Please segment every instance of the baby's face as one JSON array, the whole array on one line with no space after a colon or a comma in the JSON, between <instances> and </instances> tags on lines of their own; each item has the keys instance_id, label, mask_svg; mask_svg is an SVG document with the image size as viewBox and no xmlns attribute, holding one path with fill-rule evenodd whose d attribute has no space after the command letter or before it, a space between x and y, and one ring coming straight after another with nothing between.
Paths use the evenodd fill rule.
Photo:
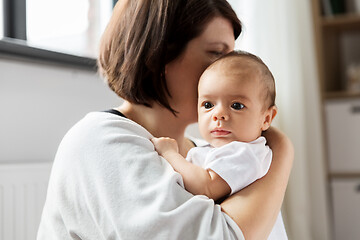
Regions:
<instances>
[{"instance_id":1,"label":"baby's face","mask_svg":"<svg viewBox=\"0 0 360 240\"><path fill-rule=\"evenodd\" d=\"M215 67L217 68L206 70L202 76L199 83L198 118L200 131L205 140L209 142L213 147L218 147L233 141L251 142L260 136L263 129L263 125L265 116L263 97L261 97L262 86L259 86L259 81L254 71L246 70L242 71L236 70L236 74L230 69Z\"/></svg>"}]
</instances>

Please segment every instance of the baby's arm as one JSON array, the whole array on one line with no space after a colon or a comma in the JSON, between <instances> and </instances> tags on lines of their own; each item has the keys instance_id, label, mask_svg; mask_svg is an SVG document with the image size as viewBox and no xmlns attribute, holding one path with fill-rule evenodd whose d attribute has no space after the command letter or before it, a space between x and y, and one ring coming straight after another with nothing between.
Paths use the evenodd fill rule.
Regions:
<instances>
[{"instance_id":1,"label":"baby's arm","mask_svg":"<svg viewBox=\"0 0 360 240\"><path fill-rule=\"evenodd\" d=\"M174 169L182 175L185 187L188 191L195 195L205 195L212 199L217 200L229 194L230 194L231 190L230 186L220 176L210 169L206 170L202 168L187 161L183 156L179 154L177 142L173 139L169 138L153 138L151 140L155 147L156 151L170 163Z\"/></svg>"}]
</instances>

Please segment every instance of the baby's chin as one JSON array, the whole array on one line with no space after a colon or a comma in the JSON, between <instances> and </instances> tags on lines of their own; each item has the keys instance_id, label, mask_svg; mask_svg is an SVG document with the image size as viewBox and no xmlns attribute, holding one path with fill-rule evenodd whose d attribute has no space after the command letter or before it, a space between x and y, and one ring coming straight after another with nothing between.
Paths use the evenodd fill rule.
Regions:
<instances>
[{"instance_id":1,"label":"baby's chin","mask_svg":"<svg viewBox=\"0 0 360 240\"><path fill-rule=\"evenodd\" d=\"M219 138L221 139L212 139L209 141L208 141L211 146L216 147L216 148L221 147L225 145L234 141L235 140L230 139L232 140L228 139L223 139Z\"/></svg>"}]
</instances>

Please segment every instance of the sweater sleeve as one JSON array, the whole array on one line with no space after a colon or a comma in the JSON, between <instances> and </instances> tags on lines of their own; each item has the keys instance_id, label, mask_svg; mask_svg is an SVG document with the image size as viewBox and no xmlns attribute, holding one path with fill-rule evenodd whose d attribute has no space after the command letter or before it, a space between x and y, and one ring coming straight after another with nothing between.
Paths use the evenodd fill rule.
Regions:
<instances>
[{"instance_id":1,"label":"sweater sleeve","mask_svg":"<svg viewBox=\"0 0 360 240\"><path fill-rule=\"evenodd\" d=\"M184 190L181 175L175 172L167 162L157 154L150 140L151 136L144 128L129 120L107 113L90 113L67 133L60 145L54 162L49 184L47 196L38 233L38 240L47 239L244 239L241 231L232 219L221 211L221 207L209 199L203 196L195 196Z\"/></svg>"}]
</instances>

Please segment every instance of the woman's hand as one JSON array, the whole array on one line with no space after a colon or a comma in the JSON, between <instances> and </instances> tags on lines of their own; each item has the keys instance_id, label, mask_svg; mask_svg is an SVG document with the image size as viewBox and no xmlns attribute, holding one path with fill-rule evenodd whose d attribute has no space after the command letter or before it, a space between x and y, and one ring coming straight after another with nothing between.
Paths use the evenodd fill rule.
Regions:
<instances>
[{"instance_id":1,"label":"woman's hand","mask_svg":"<svg viewBox=\"0 0 360 240\"><path fill-rule=\"evenodd\" d=\"M278 129L274 127L270 127L267 131L263 132L263 136L267 139L267 142L269 146L274 152L274 150L276 151L280 148L284 150L288 150L289 152L289 154L293 154L294 149L292 144L289 138L283 133ZM291 160L293 159L289 159L289 161Z\"/></svg>"}]
</instances>

